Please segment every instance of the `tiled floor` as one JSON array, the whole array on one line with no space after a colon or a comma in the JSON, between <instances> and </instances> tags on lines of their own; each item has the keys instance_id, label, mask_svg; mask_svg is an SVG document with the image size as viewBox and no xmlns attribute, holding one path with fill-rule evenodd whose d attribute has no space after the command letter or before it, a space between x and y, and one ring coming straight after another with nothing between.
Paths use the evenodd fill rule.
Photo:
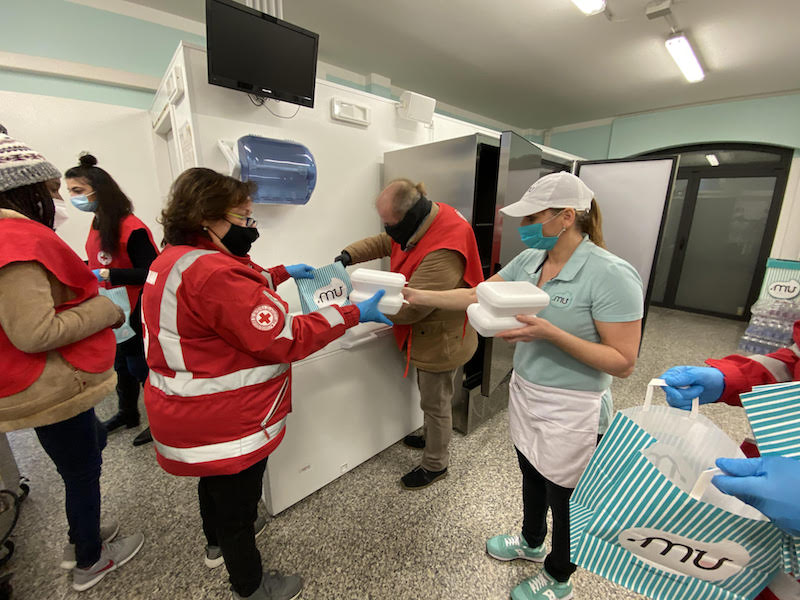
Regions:
<instances>
[{"instance_id":1,"label":"tiled floor","mask_svg":"<svg viewBox=\"0 0 800 600\"><path fill-rule=\"evenodd\" d=\"M538 570L534 564L500 563L485 555L484 539L498 533L519 531L521 520L520 477L508 436L505 411L467 437L454 434L449 477L417 493L401 489L397 479L417 463L418 453L398 443L271 520L258 543L265 567L300 573L306 581L303 599L506 599L512 587ZM14 599L213 599L230 597L224 567L211 572L202 564L203 541L196 496L196 480L169 476L157 466L152 445L132 448L133 431L112 435L105 451L102 484L104 513L121 521L122 534L143 530L146 544L136 558L86 593L73 592L68 574L57 567L66 533L61 480L30 429L9 435L21 471L31 479L31 495L25 500L14 536L17 552L5 570L13 571ZM743 323L651 308L637 370L629 379L613 382L617 409L641 402L646 382L674 364L702 364L703 358L734 353ZM598 599L639 597L581 569L574 578L575 598ZM743 437L747 427L741 409L712 405L702 410L736 439ZM109 415L114 406L109 398L97 408L101 418Z\"/></svg>"}]
</instances>

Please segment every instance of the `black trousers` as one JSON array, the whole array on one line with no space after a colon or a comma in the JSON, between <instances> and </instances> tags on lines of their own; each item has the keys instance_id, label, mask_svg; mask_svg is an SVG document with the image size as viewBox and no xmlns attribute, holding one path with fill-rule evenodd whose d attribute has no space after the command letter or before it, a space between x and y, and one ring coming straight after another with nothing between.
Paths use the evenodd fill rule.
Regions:
<instances>
[{"instance_id":1,"label":"black trousers","mask_svg":"<svg viewBox=\"0 0 800 600\"><path fill-rule=\"evenodd\" d=\"M519 450L515 448L523 478L523 508L524 512L522 534L530 547L537 547L544 542L547 532L546 519L548 508L552 511L553 529L551 550L544 562L544 569L558 582L566 582L578 567L570 561L569 499L574 489L559 486L543 477Z\"/></svg>"},{"instance_id":2,"label":"black trousers","mask_svg":"<svg viewBox=\"0 0 800 600\"><path fill-rule=\"evenodd\" d=\"M120 415L127 424L138 424L140 419L138 404L140 389L148 376L148 368L146 363L141 339L135 337L117 345L114 366L117 376L117 382L116 389L118 397L118 410Z\"/></svg>"},{"instance_id":3,"label":"black trousers","mask_svg":"<svg viewBox=\"0 0 800 600\"><path fill-rule=\"evenodd\" d=\"M261 558L255 543L254 522L257 516L257 506L262 493L262 482L267 460L265 459L236 474L204 477L200 478L198 484L198 495L204 531L208 545L220 547L233 589L239 596L248 597L256 591L261 582L263 572Z\"/></svg>"}]
</instances>

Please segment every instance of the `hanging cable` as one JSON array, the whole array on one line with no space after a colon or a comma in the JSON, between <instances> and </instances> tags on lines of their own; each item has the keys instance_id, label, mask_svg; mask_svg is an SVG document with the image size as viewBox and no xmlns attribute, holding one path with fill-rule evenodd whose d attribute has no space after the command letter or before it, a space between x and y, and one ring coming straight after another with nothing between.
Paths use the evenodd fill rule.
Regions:
<instances>
[{"instance_id":1,"label":"hanging cable","mask_svg":"<svg viewBox=\"0 0 800 600\"><path fill-rule=\"evenodd\" d=\"M290 116L286 116L282 115L276 113L270 109L268 104L264 103L263 105L270 113L279 118L286 119L291 119L297 116L301 107L298 105L296 110L294 114Z\"/></svg>"},{"instance_id":2,"label":"hanging cable","mask_svg":"<svg viewBox=\"0 0 800 600\"><path fill-rule=\"evenodd\" d=\"M260 107L265 105L264 104L266 99L262 97L257 96L253 94L247 94L247 95L253 105Z\"/></svg>"}]
</instances>

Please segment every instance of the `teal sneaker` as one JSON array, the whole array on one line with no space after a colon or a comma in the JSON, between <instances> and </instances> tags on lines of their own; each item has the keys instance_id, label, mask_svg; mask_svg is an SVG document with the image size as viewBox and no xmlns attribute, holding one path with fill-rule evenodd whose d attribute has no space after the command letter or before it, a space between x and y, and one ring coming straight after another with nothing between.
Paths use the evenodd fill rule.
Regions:
<instances>
[{"instance_id":1,"label":"teal sneaker","mask_svg":"<svg viewBox=\"0 0 800 600\"><path fill-rule=\"evenodd\" d=\"M490 538L486 543L486 550L489 555L499 560L508 561L516 559L521 559L536 562L543 562L547 554L544 544L534 548L529 546L523 536L521 535L501 535Z\"/></svg>"},{"instance_id":2,"label":"teal sneaker","mask_svg":"<svg viewBox=\"0 0 800 600\"><path fill-rule=\"evenodd\" d=\"M555 580L544 570L538 576L527 579L513 589L511 595L511 600L568 600L573 598L573 589L571 583L567 582L562 583Z\"/></svg>"}]
</instances>

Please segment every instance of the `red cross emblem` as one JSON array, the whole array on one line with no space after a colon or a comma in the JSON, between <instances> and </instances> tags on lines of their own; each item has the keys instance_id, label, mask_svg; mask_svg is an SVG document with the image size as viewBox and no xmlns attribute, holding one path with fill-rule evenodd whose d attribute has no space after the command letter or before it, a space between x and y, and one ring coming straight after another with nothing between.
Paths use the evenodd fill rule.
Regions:
<instances>
[{"instance_id":1,"label":"red cross emblem","mask_svg":"<svg viewBox=\"0 0 800 600\"><path fill-rule=\"evenodd\" d=\"M257 330L266 331L273 329L277 325L279 316L277 311L274 307L267 305L259 305L252 310L250 318L251 323Z\"/></svg>"}]
</instances>

